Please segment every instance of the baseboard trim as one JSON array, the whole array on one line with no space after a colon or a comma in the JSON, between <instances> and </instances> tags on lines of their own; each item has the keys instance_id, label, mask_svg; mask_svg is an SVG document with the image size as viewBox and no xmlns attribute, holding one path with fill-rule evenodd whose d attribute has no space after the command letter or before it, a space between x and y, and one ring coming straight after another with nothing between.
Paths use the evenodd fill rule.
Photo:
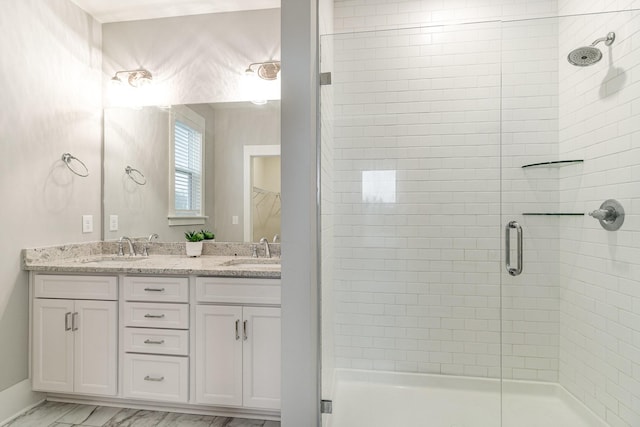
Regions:
<instances>
[{"instance_id":1,"label":"baseboard trim","mask_svg":"<svg viewBox=\"0 0 640 427\"><path fill-rule=\"evenodd\" d=\"M140 401L127 399L76 395L48 394L45 400L52 401L92 405L116 407L146 410L183 413L225 417L255 419L275 421L280 421L280 411L262 410L240 409L191 404L180 404L164 402L160 402Z\"/></svg>"},{"instance_id":2,"label":"baseboard trim","mask_svg":"<svg viewBox=\"0 0 640 427\"><path fill-rule=\"evenodd\" d=\"M46 397L41 393L32 392L31 379L26 379L0 392L0 402L3 402L0 406L0 426L6 424L44 401Z\"/></svg>"}]
</instances>

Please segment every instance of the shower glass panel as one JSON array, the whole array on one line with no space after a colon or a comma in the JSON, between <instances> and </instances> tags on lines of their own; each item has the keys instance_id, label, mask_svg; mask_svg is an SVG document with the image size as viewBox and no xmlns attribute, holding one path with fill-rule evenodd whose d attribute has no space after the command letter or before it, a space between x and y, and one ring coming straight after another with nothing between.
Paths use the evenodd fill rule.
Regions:
<instances>
[{"instance_id":1,"label":"shower glass panel","mask_svg":"<svg viewBox=\"0 0 640 427\"><path fill-rule=\"evenodd\" d=\"M493 22L333 35L321 38L322 70L332 72L332 84L321 87L322 303L323 399L333 400L332 426L422 425L430 419L434 426L472 426L500 427L500 342L501 218L500 214L501 94L501 24Z\"/></svg>"},{"instance_id":2,"label":"shower glass panel","mask_svg":"<svg viewBox=\"0 0 640 427\"><path fill-rule=\"evenodd\" d=\"M332 83L321 87L321 167L322 399L332 401L332 415L323 417L323 424L332 427L387 426L472 427L636 427L640 425L640 221L640 33L640 10L333 35L321 37L321 69L332 73ZM626 212L621 227L615 231L606 206L621 207ZM577 1L562 9L581 7Z\"/></svg>"}]
</instances>

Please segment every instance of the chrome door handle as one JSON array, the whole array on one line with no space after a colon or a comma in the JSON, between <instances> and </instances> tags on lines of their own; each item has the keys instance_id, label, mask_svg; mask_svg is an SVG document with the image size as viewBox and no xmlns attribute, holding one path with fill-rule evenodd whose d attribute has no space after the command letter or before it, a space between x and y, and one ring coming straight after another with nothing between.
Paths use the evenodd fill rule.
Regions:
<instances>
[{"instance_id":1,"label":"chrome door handle","mask_svg":"<svg viewBox=\"0 0 640 427\"><path fill-rule=\"evenodd\" d=\"M70 324L71 317L72 313L71 312L67 312L65 315L65 331L70 331L72 328Z\"/></svg>"},{"instance_id":2,"label":"chrome door handle","mask_svg":"<svg viewBox=\"0 0 640 427\"><path fill-rule=\"evenodd\" d=\"M246 319L243 323L243 340L247 341L246 340L248 339L247 332L247 325L248 321Z\"/></svg>"},{"instance_id":3,"label":"chrome door handle","mask_svg":"<svg viewBox=\"0 0 640 427\"><path fill-rule=\"evenodd\" d=\"M78 329L77 322L78 316L78 312L74 312L72 315L72 331L77 331Z\"/></svg>"},{"instance_id":4,"label":"chrome door handle","mask_svg":"<svg viewBox=\"0 0 640 427\"><path fill-rule=\"evenodd\" d=\"M236 340L240 340L239 327L240 320L236 320L235 323L235 336Z\"/></svg>"},{"instance_id":5,"label":"chrome door handle","mask_svg":"<svg viewBox=\"0 0 640 427\"><path fill-rule=\"evenodd\" d=\"M521 274L523 270L523 234L522 227L515 221L510 221L505 228L505 260L507 272L512 276L517 276ZM516 229L517 233L517 268L513 268L511 265L511 250L510 233L511 229Z\"/></svg>"}]
</instances>

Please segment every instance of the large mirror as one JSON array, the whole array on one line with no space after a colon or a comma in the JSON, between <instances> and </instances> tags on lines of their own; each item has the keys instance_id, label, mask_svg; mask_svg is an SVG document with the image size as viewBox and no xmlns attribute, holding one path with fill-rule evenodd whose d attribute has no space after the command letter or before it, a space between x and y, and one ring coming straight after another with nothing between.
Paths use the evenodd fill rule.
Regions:
<instances>
[{"instance_id":1,"label":"large mirror","mask_svg":"<svg viewBox=\"0 0 640 427\"><path fill-rule=\"evenodd\" d=\"M158 232L162 241L183 241L185 231L205 229L212 230L217 241L237 242L256 241L263 237L272 241L280 235L280 101L271 101L264 105L255 105L249 102L202 104L132 108L106 108L104 114L104 216L103 233L106 240L122 236L141 237Z\"/></svg>"}]
</instances>

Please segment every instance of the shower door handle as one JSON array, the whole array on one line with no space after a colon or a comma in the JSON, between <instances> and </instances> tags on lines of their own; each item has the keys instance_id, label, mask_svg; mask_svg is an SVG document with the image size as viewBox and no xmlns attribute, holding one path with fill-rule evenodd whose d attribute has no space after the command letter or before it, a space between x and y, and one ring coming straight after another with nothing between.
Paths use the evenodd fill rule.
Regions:
<instances>
[{"instance_id":1,"label":"shower door handle","mask_svg":"<svg viewBox=\"0 0 640 427\"><path fill-rule=\"evenodd\" d=\"M523 269L523 236L522 227L515 221L510 221L505 228L505 260L507 272L512 276L517 276L521 274ZM516 229L517 233L517 268L513 268L511 265L511 229Z\"/></svg>"}]
</instances>

